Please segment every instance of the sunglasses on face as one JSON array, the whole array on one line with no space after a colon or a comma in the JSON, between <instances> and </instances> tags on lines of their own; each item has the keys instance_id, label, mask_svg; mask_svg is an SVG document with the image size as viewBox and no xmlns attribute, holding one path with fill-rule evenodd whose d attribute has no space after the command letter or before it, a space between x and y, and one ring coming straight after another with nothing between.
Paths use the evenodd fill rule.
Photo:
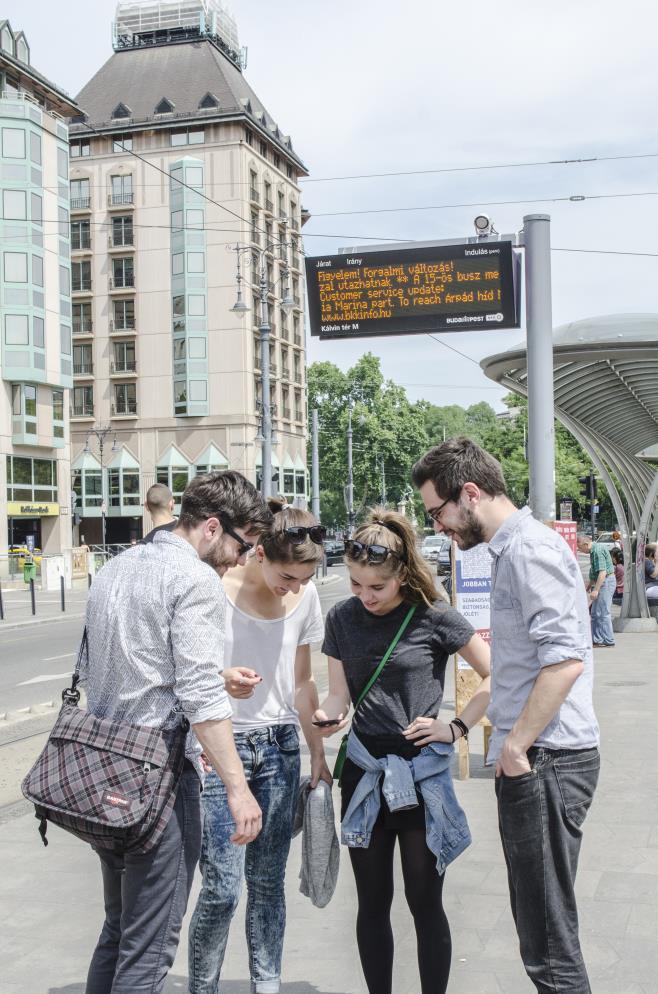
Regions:
<instances>
[{"instance_id":1,"label":"sunglasses on face","mask_svg":"<svg viewBox=\"0 0 658 994\"><path fill-rule=\"evenodd\" d=\"M397 553L393 550L385 546L376 544L370 545L354 540L347 540L345 543L345 550L348 557L355 560L361 559L365 554L367 563L373 565L378 565L384 563L389 556L395 556L400 560L404 562L406 557Z\"/></svg>"},{"instance_id":2,"label":"sunglasses on face","mask_svg":"<svg viewBox=\"0 0 658 994\"><path fill-rule=\"evenodd\" d=\"M253 544L246 541L238 534L226 523L222 521L222 526L224 533L234 539L238 544L238 558L240 558L253 549Z\"/></svg>"},{"instance_id":3,"label":"sunglasses on face","mask_svg":"<svg viewBox=\"0 0 658 994\"><path fill-rule=\"evenodd\" d=\"M292 526L284 529L283 533L292 545L302 545L308 536L314 544L321 545L326 537L326 528L318 524L313 526Z\"/></svg>"}]
</instances>

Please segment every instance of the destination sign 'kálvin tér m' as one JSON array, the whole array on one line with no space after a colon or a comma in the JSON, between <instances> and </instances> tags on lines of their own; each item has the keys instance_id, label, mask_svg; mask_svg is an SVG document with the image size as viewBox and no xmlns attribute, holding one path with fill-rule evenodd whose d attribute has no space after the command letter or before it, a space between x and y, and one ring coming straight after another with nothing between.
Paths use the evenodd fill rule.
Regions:
<instances>
[{"instance_id":1,"label":"destination sign 'k\u00e1lvin t\u00e9r m'","mask_svg":"<svg viewBox=\"0 0 658 994\"><path fill-rule=\"evenodd\" d=\"M515 285L515 259L510 241L487 241L445 245L399 248L306 258L306 269L311 335L326 339L490 329L497 330L519 326L518 303Z\"/></svg>"}]
</instances>

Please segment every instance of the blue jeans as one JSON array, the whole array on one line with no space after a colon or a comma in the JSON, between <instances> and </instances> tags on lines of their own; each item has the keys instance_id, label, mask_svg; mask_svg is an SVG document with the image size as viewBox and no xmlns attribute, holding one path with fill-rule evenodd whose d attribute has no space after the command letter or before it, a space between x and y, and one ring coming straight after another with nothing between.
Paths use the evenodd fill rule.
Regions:
<instances>
[{"instance_id":1,"label":"blue jeans","mask_svg":"<svg viewBox=\"0 0 658 994\"><path fill-rule=\"evenodd\" d=\"M591 611L591 617L592 639L594 643L609 645L614 645L615 641L612 625L611 610L612 601L616 588L616 580L614 574L610 574L605 580L600 589L597 599L592 602Z\"/></svg>"},{"instance_id":2,"label":"blue jeans","mask_svg":"<svg viewBox=\"0 0 658 994\"><path fill-rule=\"evenodd\" d=\"M201 892L191 921L189 935L189 994L217 994L231 921L239 901L243 876L247 885L246 932L252 989L259 994L277 994L280 988L281 964L286 915L284 887L285 871L292 833L293 817L297 799L300 765L298 732L294 725L286 724L235 733L235 742L250 788L263 811L263 827L259 836L245 847L235 845L229 840L235 826L228 810L225 788L215 772L208 775L203 792L204 828L200 865L203 879Z\"/></svg>"},{"instance_id":3,"label":"blue jeans","mask_svg":"<svg viewBox=\"0 0 658 994\"><path fill-rule=\"evenodd\" d=\"M96 850L100 858L104 888L105 922L90 965L85 994L158 994L162 992L177 949L180 931L200 851L202 834L200 797L201 785L197 772L186 764L178 789L175 806L159 844L148 853L119 855L110 850Z\"/></svg>"},{"instance_id":4,"label":"blue jeans","mask_svg":"<svg viewBox=\"0 0 658 994\"><path fill-rule=\"evenodd\" d=\"M514 777L500 776L496 778L499 827L508 874L511 908L519 938L521 955L527 974L540 994L592 994L578 936L578 918L574 887L582 834L582 826L593 797L599 774L600 761L598 749L560 750L533 747L527 752L532 772Z\"/></svg>"}]
</instances>

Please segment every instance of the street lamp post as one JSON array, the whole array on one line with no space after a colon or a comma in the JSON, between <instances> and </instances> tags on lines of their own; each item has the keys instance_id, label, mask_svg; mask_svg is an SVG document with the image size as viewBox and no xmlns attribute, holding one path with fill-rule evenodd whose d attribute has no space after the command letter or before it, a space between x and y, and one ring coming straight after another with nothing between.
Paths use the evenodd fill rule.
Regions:
<instances>
[{"instance_id":1,"label":"street lamp post","mask_svg":"<svg viewBox=\"0 0 658 994\"><path fill-rule=\"evenodd\" d=\"M259 278L258 282L260 315L258 328L260 337L261 371L261 418L259 432L255 439L262 444L261 473L261 494L266 499L272 496L272 450L273 440L271 390L270 345L269 293L273 291L277 282L283 284L283 294L280 305L282 310L287 314L293 309L294 303L290 293L289 282L290 271L288 265L286 253L288 243L286 239L266 244L264 248L257 250L259 261ZM236 273L237 297L231 311L241 315L248 311L249 307L243 299L242 286L244 279L241 267L241 256L247 253L253 256L257 253L250 244L238 243L227 248L236 253L237 266ZM267 267L267 256L275 245L279 248L280 272L279 280L270 282Z\"/></svg>"},{"instance_id":2,"label":"street lamp post","mask_svg":"<svg viewBox=\"0 0 658 994\"><path fill-rule=\"evenodd\" d=\"M109 426L94 428L88 429L86 437L84 452L89 454L90 450L89 443L90 436L95 436L98 441L101 473L101 507L102 529L102 544L104 550L106 545L106 518L107 508L105 492L104 463L104 446L106 437L115 430ZM118 448L115 432L111 451L116 452Z\"/></svg>"}]
</instances>

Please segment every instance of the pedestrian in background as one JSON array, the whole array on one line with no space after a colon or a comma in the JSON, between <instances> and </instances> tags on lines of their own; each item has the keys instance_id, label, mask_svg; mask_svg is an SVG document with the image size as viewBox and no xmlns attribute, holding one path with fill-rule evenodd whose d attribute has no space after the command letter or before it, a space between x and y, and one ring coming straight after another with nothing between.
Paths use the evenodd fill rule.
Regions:
<instances>
[{"instance_id":1,"label":"pedestrian in background","mask_svg":"<svg viewBox=\"0 0 658 994\"><path fill-rule=\"evenodd\" d=\"M393 853L399 844L406 900L413 917L416 935L421 994L445 994L451 965L451 936L442 898L446 865L470 844L468 825L455 796L450 773L451 745L483 717L489 698L489 649L468 622L437 594L434 578L418 549L415 531L403 514L376 508L345 547L353 596L331 608L327 617L323 650L329 658L329 693L315 717L322 734L330 735L344 727L350 702L356 705L340 782L342 797L342 840L348 847L357 889L357 945L369 994L391 994L394 949L390 915L394 890ZM439 719L448 656L458 651L483 680L461 716L448 724ZM362 693L392 647L392 653L366 695Z\"/></svg>"},{"instance_id":2,"label":"pedestrian in background","mask_svg":"<svg viewBox=\"0 0 658 994\"><path fill-rule=\"evenodd\" d=\"M203 884L189 928L189 994L214 994L220 987L220 978L231 922L239 901L244 876L247 885L246 930L252 992L274 994L279 991L286 916L284 885L300 779L299 728L300 724L311 755L311 784L315 787L321 778L331 785L331 774L326 764L322 739L315 734L311 721L319 700L311 668L311 643L322 641L323 623L318 591L311 581L323 557L324 530L310 513L270 500L270 508L277 511L271 527L261 535L245 566L229 570L224 577L227 599L224 681L234 701L233 725L236 745L250 787L263 812L263 831L242 850L232 843L234 825L224 783L213 771L207 775L203 791L204 833L201 860Z\"/></svg>"},{"instance_id":3,"label":"pedestrian in background","mask_svg":"<svg viewBox=\"0 0 658 994\"><path fill-rule=\"evenodd\" d=\"M157 483L148 488L145 500L145 506L151 516L152 528L141 540L142 543L152 542L156 534L162 530L173 531L177 523L173 514L174 500L171 490L165 484Z\"/></svg>"},{"instance_id":4,"label":"pedestrian in background","mask_svg":"<svg viewBox=\"0 0 658 994\"><path fill-rule=\"evenodd\" d=\"M181 710L189 720L193 734L188 735L185 764L172 813L159 844L146 853L134 854L98 849L104 886L105 921L89 970L85 994L161 994L177 948L181 926L201 846L201 745L225 784L228 809L235 824L233 843L251 843L261 829L261 812L248 787L232 736L230 704L220 675L225 631L225 594L217 572L242 561L251 547L248 538L270 523L271 514L254 487L237 472L217 472L191 480L183 494L180 520L174 532L160 531L150 543L137 545L111 560L96 576L89 592L86 623L88 650L81 673L91 714L129 724L170 729L179 724Z\"/></svg>"},{"instance_id":5,"label":"pedestrian in background","mask_svg":"<svg viewBox=\"0 0 658 994\"><path fill-rule=\"evenodd\" d=\"M468 438L453 438L430 450L413 468L413 478L437 531L448 534L463 551L487 542L492 559L491 616L492 640L492 690L488 712L493 728L488 759L496 762L496 790L501 839L507 867L511 904L525 969L539 994L591 994L580 945L574 885L582 836L582 826L593 797L599 774L599 731L592 705L593 662L587 600L578 563L561 536L533 518L529 507L518 510L508 497L500 463Z\"/></svg>"},{"instance_id":6,"label":"pedestrian in background","mask_svg":"<svg viewBox=\"0 0 658 994\"><path fill-rule=\"evenodd\" d=\"M622 551L617 548L613 548L610 552L611 558L613 563L615 579L615 592L613 598L614 603L621 603L623 598L625 573L623 555Z\"/></svg>"},{"instance_id":7,"label":"pedestrian in background","mask_svg":"<svg viewBox=\"0 0 658 994\"><path fill-rule=\"evenodd\" d=\"M578 551L590 555L589 579L586 584L586 589L589 593L591 608L590 612L593 647L613 647L615 642L612 624L611 607L616 587L615 571L610 553L603 544L593 542L589 535L582 533L577 538Z\"/></svg>"}]
</instances>

